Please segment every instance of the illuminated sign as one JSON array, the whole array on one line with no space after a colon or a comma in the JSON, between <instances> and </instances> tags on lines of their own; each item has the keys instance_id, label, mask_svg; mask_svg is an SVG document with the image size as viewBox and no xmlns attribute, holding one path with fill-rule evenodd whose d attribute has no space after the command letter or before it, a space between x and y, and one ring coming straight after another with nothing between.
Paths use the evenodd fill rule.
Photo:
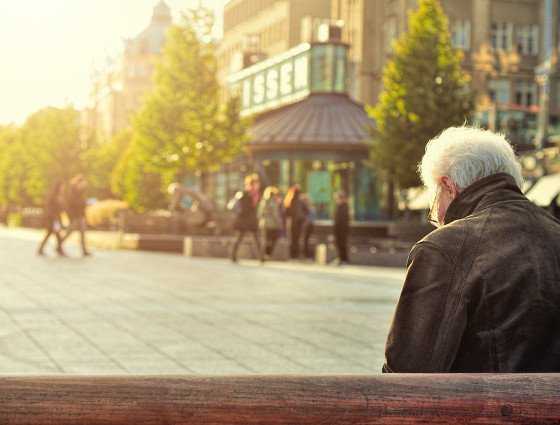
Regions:
<instances>
[{"instance_id":1,"label":"illuminated sign","mask_svg":"<svg viewBox=\"0 0 560 425\"><path fill-rule=\"evenodd\" d=\"M345 46L328 44L311 45L304 43L278 56L265 60L229 77L230 91L241 99L241 115L245 116L297 101L304 98L313 92L334 92L341 93L345 92Z\"/></svg>"}]
</instances>

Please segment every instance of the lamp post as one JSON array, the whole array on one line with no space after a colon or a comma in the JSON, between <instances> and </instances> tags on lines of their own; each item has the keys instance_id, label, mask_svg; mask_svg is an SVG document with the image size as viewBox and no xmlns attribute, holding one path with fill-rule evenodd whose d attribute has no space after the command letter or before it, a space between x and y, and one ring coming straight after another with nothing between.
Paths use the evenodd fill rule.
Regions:
<instances>
[{"instance_id":1,"label":"lamp post","mask_svg":"<svg viewBox=\"0 0 560 425\"><path fill-rule=\"evenodd\" d=\"M539 99L536 141L536 148L540 150L544 148L546 143L548 122L549 92L549 73L543 69L539 67L535 76L535 80L539 87Z\"/></svg>"},{"instance_id":2,"label":"lamp post","mask_svg":"<svg viewBox=\"0 0 560 425\"><path fill-rule=\"evenodd\" d=\"M544 0L545 4L544 11L544 38L543 61L535 70L535 80L539 86L539 98L538 121L538 125L536 137L536 148L541 151L545 147L547 135L549 100L550 84L551 54L551 33L552 25L551 21L552 9L552 0Z\"/></svg>"}]
</instances>

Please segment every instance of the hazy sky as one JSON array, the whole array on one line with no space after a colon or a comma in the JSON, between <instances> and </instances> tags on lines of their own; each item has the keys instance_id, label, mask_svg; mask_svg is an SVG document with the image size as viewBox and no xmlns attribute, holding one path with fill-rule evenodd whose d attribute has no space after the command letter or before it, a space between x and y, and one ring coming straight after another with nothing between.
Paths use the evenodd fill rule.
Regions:
<instances>
[{"instance_id":1,"label":"hazy sky","mask_svg":"<svg viewBox=\"0 0 560 425\"><path fill-rule=\"evenodd\" d=\"M46 106L64 107L70 104L82 109L87 102L92 63L99 63L107 52L111 53L117 50L123 38L133 38L149 24L152 16L153 8L160 0L0 0L0 124L22 124L29 115ZM196 7L199 0L165 0L175 17L183 10ZM222 9L227 0L203 0L205 6L216 10L217 32L221 32L222 20Z\"/></svg>"}]
</instances>

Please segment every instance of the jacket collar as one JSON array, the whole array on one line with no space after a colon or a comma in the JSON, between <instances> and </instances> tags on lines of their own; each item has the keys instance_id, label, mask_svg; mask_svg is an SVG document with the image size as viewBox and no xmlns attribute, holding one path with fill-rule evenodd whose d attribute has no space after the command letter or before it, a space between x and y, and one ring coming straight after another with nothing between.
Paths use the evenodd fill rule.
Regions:
<instances>
[{"instance_id":1,"label":"jacket collar","mask_svg":"<svg viewBox=\"0 0 560 425\"><path fill-rule=\"evenodd\" d=\"M514 178L509 173L497 173L481 179L472 184L458 194L450 204L444 218L444 224L448 224L456 220L464 218L479 210L489 207L503 201L526 199L517 185Z\"/></svg>"}]
</instances>

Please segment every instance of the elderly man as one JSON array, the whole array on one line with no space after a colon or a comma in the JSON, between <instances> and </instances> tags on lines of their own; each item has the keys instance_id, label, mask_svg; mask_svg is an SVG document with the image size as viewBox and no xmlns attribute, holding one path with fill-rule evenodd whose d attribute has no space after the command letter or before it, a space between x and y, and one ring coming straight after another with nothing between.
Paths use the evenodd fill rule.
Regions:
<instances>
[{"instance_id":1,"label":"elderly man","mask_svg":"<svg viewBox=\"0 0 560 425\"><path fill-rule=\"evenodd\" d=\"M560 372L560 222L528 200L520 191L523 181L520 166L509 143L502 135L474 128L454 127L446 130L428 143L425 154L419 168L423 182L428 187L433 199L430 217L440 226L414 246L409 255L406 278L387 339L383 372L478 372L485 373L508 372Z\"/></svg>"}]
</instances>

